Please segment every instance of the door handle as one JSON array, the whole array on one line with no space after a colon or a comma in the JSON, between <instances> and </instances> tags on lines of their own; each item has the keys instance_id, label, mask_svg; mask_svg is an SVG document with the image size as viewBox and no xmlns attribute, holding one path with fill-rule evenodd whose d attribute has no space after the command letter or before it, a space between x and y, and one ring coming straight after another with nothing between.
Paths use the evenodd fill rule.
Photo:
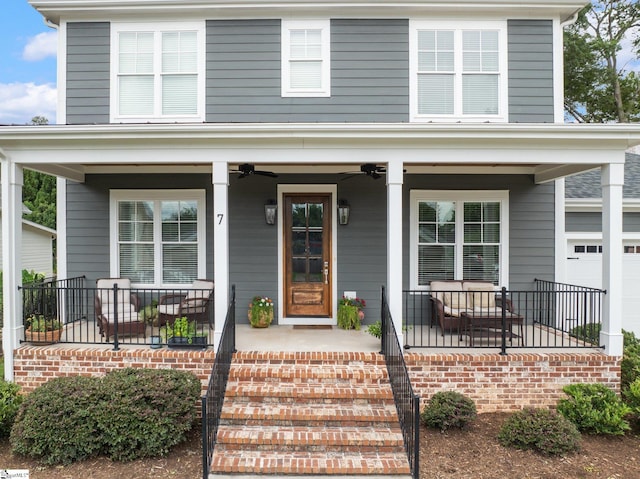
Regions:
<instances>
[{"instance_id":1,"label":"door handle","mask_svg":"<svg viewBox=\"0 0 640 479\"><path fill-rule=\"evenodd\" d=\"M325 261L324 264L324 284L328 284L328 278L329 270L328 261Z\"/></svg>"}]
</instances>

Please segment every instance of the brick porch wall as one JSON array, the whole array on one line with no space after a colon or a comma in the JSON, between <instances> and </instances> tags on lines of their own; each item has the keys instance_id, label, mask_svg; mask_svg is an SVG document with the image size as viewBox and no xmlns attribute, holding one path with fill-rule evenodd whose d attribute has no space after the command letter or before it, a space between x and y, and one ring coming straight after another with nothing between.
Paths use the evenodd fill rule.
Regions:
<instances>
[{"instance_id":1,"label":"brick porch wall","mask_svg":"<svg viewBox=\"0 0 640 479\"><path fill-rule=\"evenodd\" d=\"M202 381L202 391L205 392L215 356L214 352L211 348L204 351L174 350L165 347L160 349L122 349L116 352L111 349L85 347L69 348L34 346L23 346L14 351L14 381L21 387L23 392L28 393L54 377L79 375L88 376L100 376L112 370L127 367L161 369L178 369L194 373Z\"/></svg>"},{"instance_id":2,"label":"brick porch wall","mask_svg":"<svg viewBox=\"0 0 640 479\"><path fill-rule=\"evenodd\" d=\"M562 389L564 385L577 382L597 382L606 384L619 393L620 359L595 352L547 353L511 353L506 356L495 354L433 353L409 352L405 356L413 387L425 403L435 392L452 389L471 397L476 403L479 412L505 411L531 407L554 407L563 395ZM125 367L174 368L193 372L201 381L205 392L215 355L213 350L193 351L163 349L123 349L119 351L103 348L80 347L71 348L24 346L14 352L14 381L27 393L54 377L75 375L100 376L111 370ZM290 360L291 353L281 352L283 360Z\"/></svg>"},{"instance_id":3,"label":"brick porch wall","mask_svg":"<svg viewBox=\"0 0 640 479\"><path fill-rule=\"evenodd\" d=\"M619 393L620 387L620 358L612 357L601 353L577 352L573 353L510 353L506 356L495 354L436 354L412 353L404 354L414 391L421 396L423 404L437 391L454 390L466 395L475 401L479 413L487 412L517 410L526 407L555 407L559 398L566 397L562 390L563 386L572 383L602 383Z\"/></svg>"}]
</instances>

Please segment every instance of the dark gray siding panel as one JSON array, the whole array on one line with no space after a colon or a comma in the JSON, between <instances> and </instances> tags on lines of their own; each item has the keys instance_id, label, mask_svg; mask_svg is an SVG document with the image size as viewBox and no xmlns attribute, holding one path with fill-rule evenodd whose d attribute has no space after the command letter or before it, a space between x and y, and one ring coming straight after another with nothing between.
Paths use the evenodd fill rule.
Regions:
<instances>
[{"instance_id":1,"label":"dark gray siding panel","mask_svg":"<svg viewBox=\"0 0 640 479\"><path fill-rule=\"evenodd\" d=\"M207 21L207 26L206 121L212 122L408 122L409 101L408 20L331 20L331 98L281 98L281 80L280 19L262 20Z\"/></svg>"},{"instance_id":2,"label":"dark gray siding panel","mask_svg":"<svg viewBox=\"0 0 640 479\"><path fill-rule=\"evenodd\" d=\"M67 73L67 82L66 86L67 96L66 120L68 124L104 124L109 123L110 43L110 24L106 22L80 22L67 24Z\"/></svg>"},{"instance_id":3,"label":"dark gray siding panel","mask_svg":"<svg viewBox=\"0 0 640 479\"><path fill-rule=\"evenodd\" d=\"M151 174L145 175L137 174L135 175L87 175L84 184L67 182L67 198L68 270L69 277L86 275L89 285L95 284L95 279L110 276L109 219L109 189L206 189L207 220L206 218L207 239L213 238L212 201L212 185L209 176L192 174L176 175ZM207 277L213 279L213 241L207 241L206 249Z\"/></svg>"},{"instance_id":4,"label":"dark gray siding panel","mask_svg":"<svg viewBox=\"0 0 640 479\"><path fill-rule=\"evenodd\" d=\"M602 232L602 218L600 213L596 212L587 212L583 213L575 212L570 212L565 215L565 228L567 232ZM628 233L640 232L640 213L623 213L623 232Z\"/></svg>"},{"instance_id":5,"label":"dark gray siding panel","mask_svg":"<svg viewBox=\"0 0 640 479\"><path fill-rule=\"evenodd\" d=\"M554 122L553 87L553 29L551 20L508 20L508 52L509 98L509 122Z\"/></svg>"},{"instance_id":6,"label":"dark gray siding panel","mask_svg":"<svg viewBox=\"0 0 640 479\"><path fill-rule=\"evenodd\" d=\"M554 207L554 185L535 185L529 176L494 175L488 176L461 175L451 176L427 175L405 176L405 189L404 204L409 205L409 197L411 189L424 190L509 190L509 260L510 272L509 285L512 290L532 290L534 278L554 280L555 230ZM406 251L404 264L405 286L409 285L409 220L410 208L406 206L404 213L404 246Z\"/></svg>"}]
</instances>

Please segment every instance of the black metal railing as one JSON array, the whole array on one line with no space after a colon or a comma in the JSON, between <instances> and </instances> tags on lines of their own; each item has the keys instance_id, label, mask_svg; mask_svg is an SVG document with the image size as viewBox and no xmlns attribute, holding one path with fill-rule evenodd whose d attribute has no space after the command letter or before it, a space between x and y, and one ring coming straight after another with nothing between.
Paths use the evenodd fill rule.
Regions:
<instances>
[{"instance_id":1,"label":"black metal railing","mask_svg":"<svg viewBox=\"0 0 640 479\"><path fill-rule=\"evenodd\" d=\"M384 286L382 292L381 311L382 333L382 352L384 356L403 435L405 447L408 457L410 468L414 479L419 479L419 441L420 397L414 393L404 359L403 353L389 308Z\"/></svg>"},{"instance_id":2,"label":"black metal railing","mask_svg":"<svg viewBox=\"0 0 640 479\"><path fill-rule=\"evenodd\" d=\"M498 291L472 284L449 289L434 291L403 291L403 311L405 348L498 348L504 354L508 348L588 348L599 347L599 332L601 327L603 290L535 279L535 290L525 291L502 289Z\"/></svg>"},{"instance_id":3,"label":"black metal railing","mask_svg":"<svg viewBox=\"0 0 640 479\"><path fill-rule=\"evenodd\" d=\"M186 288L123 288L116 282L103 282L103 287L88 287L86 278L82 276L63 280L46 280L41 283L26 284L21 287L23 306L23 323L25 330L23 341L33 341L29 334L30 326L34 319L57 320L64 325L58 342L84 344L112 344L115 350L119 349L121 344L140 345L159 347L163 346L200 349L213 345L214 315L213 289Z\"/></svg>"},{"instance_id":4,"label":"black metal railing","mask_svg":"<svg viewBox=\"0 0 640 479\"><path fill-rule=\"evenodd\" d=\"M225 321L206 393L202 398L202 436L203 458L203 479L208 479L223 403L233 355L236 351L235 332L235 285L231 286L231 297Z\"/></svg>"}]
</instances>

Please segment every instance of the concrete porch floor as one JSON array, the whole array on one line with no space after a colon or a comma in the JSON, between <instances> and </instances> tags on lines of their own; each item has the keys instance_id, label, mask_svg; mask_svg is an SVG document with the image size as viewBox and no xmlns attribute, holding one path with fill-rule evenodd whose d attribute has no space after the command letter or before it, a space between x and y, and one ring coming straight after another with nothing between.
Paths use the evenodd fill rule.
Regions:
<instances>
[{"instance_id":1,"label":"concrete porch floor","mask_svg":"<svg viewBox=\"0 0 640 479\"><path fill-rule=\"evenodd\" d=\"M267 351L318 351L341 352L349 351L364 352L379 352L381 347L380 341L366 332L364 328L360 331L352 330L343 330L334 325L331 329L300 329L290 325L272 325L267 328L253 328L247 324L237 324L236 329L236 350Z\"/></svg>"}]
</instances>

